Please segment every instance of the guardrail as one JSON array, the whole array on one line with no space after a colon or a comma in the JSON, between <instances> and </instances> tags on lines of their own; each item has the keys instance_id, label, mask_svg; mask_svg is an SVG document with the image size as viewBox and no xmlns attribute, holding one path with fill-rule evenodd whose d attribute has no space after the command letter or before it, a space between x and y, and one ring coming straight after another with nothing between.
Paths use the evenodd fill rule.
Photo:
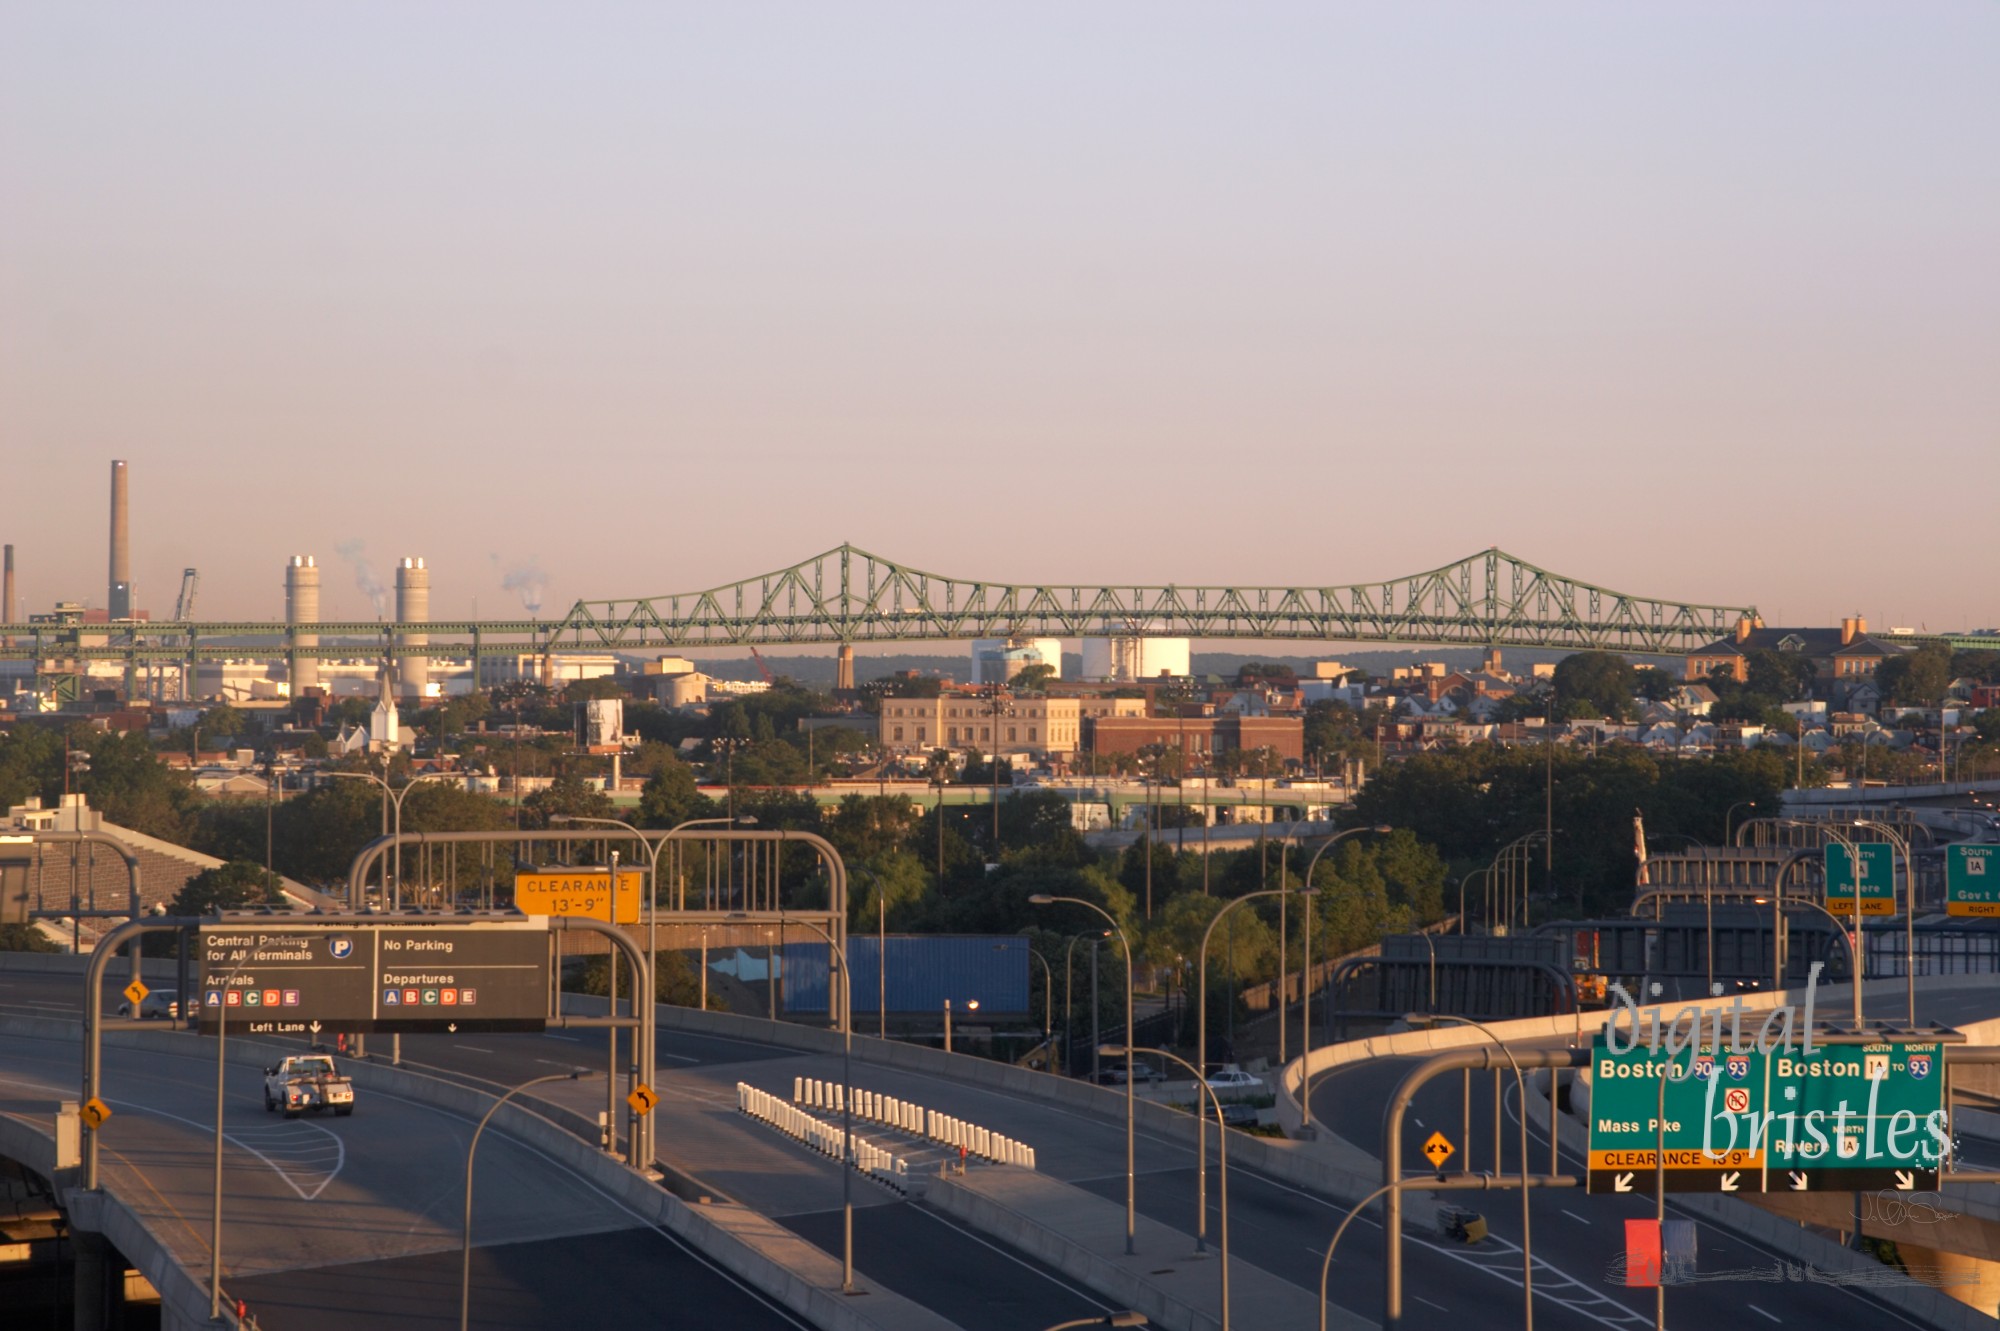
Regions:
<instances>
[{"instance_id":1,"label":"guardrail","mask_svg":"<svg viewBox=\"0 0 2000 1331\"><path fill-rule=\"evenodd\" d=\"M1035 1148L1001 1134L957 1118L899 1099L858 1088L854 1089L854 1116L996 1163L1035 1169ZM792 1102L841 1113L845 1089L841 1083L803 1077L794 1077Z\"/></svg>"},{"instance_id":2,"label":"guardrail","mask_svg":"<svg viewBox=\"0 0 2000 1331\"><path fill-rule=\"evenodd\" d=\"M848 1152L841 1149L844 1135L840 1129L794 1107L782 1099L740 1081L737 1085L740 1111L769 1124L811 1148L836 1160L850 1158L859 1172L901 1193L908 1193L908 1161L856 1136L852 1137Z\"/></svg>"}]
</instances>

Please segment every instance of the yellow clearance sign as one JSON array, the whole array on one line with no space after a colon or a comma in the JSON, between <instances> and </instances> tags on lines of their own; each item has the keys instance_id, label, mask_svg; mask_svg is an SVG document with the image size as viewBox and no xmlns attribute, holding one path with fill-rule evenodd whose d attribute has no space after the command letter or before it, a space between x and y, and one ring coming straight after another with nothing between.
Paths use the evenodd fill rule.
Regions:
<instances>
[{"instance_id":1,"label":"yellow clearance sign","mask_svg":"<svg viewBox=\"0 0 2000 1331\"><path fill-rule=\"evenodd\" d=\"M619 871L616 892L616 919L611 916L609 870L567 869L563 870L516 873L514 893L516 907L525 914L587 917L615 924L639 924L643 874L642 870Z\"/></svg>"}]
</instances>

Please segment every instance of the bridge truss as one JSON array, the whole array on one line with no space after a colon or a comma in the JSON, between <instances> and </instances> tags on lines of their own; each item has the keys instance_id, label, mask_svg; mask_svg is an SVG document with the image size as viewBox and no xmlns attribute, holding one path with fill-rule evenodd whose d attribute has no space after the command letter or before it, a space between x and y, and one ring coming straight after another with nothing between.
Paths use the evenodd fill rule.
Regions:
<instances>
[{"instance_id":1,"label":"bridge truss","mask_svg":"<svg viewBox=\"0 0 2000 1331\"><path fill-rule=\"evenodd\" d=\"M1161 585L1029 585L970 580L924 572L845 544L798 565L702 591L635 599L576 602L560 619L544 621L323 622L296 626L266 621L0 625L0 659L166 661L190 663L206 659L452 656L670 648L839 645L1016 637L1134 636L1620 651L1637 654L1678 654L1730 634L1755 608L1685 603L1613 591L1538 567L1495 548L1425 572L1371 583L1248 587Z\"/></svg>"}]
</instances>

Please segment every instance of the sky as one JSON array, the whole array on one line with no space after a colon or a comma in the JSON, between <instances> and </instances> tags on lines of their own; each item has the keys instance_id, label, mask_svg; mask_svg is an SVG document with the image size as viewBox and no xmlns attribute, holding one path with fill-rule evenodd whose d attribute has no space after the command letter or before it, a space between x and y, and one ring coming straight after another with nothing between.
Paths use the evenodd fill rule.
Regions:
<instances>
[{"instance_id":1,"label":"sky","mask_svg":"<svg viewBox=\"0 0 2000 1331\"><path fill-rule=\"evenodd\" d=\"M1539 565L1623 592L1762 609L1769 623L2000 626L1991 531L2000 449L2000 4L1936 3L916 4L12 4L0 13L0 539L15 545L24 608L105 600L108 461L130 461L137 604L169 615L184 565L201 568L200 617L277 618L287 557L317 556L325 617L374 617L349 551L385 581L398 556L427 558L437 618L701 589L791 564L845 541L927 571L999 581L1321 585L1389 579L1497 545Z\"/></svg>"}]
</instances>

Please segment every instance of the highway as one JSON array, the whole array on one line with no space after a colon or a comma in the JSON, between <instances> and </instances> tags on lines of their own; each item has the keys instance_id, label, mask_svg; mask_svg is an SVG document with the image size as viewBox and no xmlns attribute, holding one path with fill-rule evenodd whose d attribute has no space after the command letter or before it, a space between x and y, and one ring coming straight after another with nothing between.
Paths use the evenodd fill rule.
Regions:
<instances>
[{"instance_id":1,"label":"highway","mask_svg":"<svg viewBox=\"0 0 2000 1331\"><path fill-rule=\"evenodd\" d=\"M224 1292L246 1300L273 1331L372 1324L440 1328L455 1326L464 1159L473 1124L453 1113L379 1093L365 1096L353 1117L287 1120L264 1111L258 1070L232 1064L226 1071L223 1234ZM713 1266L674 1236L646 1224L575 1174L495 1129L482 1140L474 1216L479 1266L493 1278L475 1285L472 1322L481 1327L548 1326L579 1316L654 1318L663 1284L714 1309L729 1324L777 1331L804 1323ZM104 1097L115 1113L101 1133L105 1178L189 1269L205 1275L209 1261L214 1088L213 1044L189 1039L187 1054L106 1047ZM76 1098L77 1042L10 1036L0 1041L0 1095L6 1113L46 1120L56 1098ZM575 1280L578 1253L621 1254L630 1260L605 1263L587 1283Z\"/></svg>"},{"instance_id":2,"label":"highway","mask_svg":"<svg viewBox=\"0 0 2000 1331\"><path fill-rule=\"evenodd\" d=\"M1532 1192L1530 1212L1536 1261L1537 1320L1541 1319L1543 1261L1580 1276L1620 1312L1599 1309L1598 1326L1651 1327L1653 1292L1611 1284L1604 1275L1613 1259L1623 1254L1623 1219L1652 1217L1656 1208L1649 1195L1587 1195L1580 1188ZM1780 1292L1730 1281L1669 1287L1668 1311L1678 1324L1729 1326L1921 1326L1897 1311L1893 1293L1814 1283L1786 1283ZM1493 1084L1491 1072L1472 1076L1472 1142L1464 1141L1462 1077L1454 1073L1433 1080L1414 1099L1404 1127L1405 1174L1433 1173L1419 1149L1432 1130L1442 1131L1458 1148L1449 1168L1471 1167L1484 1172L1493 1169ZM1342 1067L1314 1082L1314 1115L1349 1141L1379 1152L1384 1109L1402 1079L1424 1060L1416 1056L1379 1058ZM1699 1270L1767 1270L1791 1259L1716 1228L1699 1216ZM1520 1223L1519 1193L1475 1194L1462 1202L1485 1215L1501 1250L1511 1252L1518 1290ZM1519 1105L1510 1071L1502 1079L1506 1117L1501 1144L1502 1172L1519 1171ZM1548 1169L1546 1118L1529 1115L1530 1169L1539 1173ZM1558 1155L1565 1170L1583 1172L1582 1155L1564 1145ZM1517 1042L1515 1048L1562 1047L1562 1040ZM1667 1212L1690 1217L1669 1194ZM1409 1274L1405 1290L1422 1292L1417 1276ZM1753 1324L1742 1321L1745 1307L1758 1314ZM1424 1204L1419 1193L1405 1205L1413 1209Z\"/></svg>"},{"instance_id":3,"label":"highway","mask_svg":"<svg viewBox=\"0 0 2000 1331\"><path fill-rule=\"evenodd\" d=\"M788 1050L724 1038L663 1033L660 1042L661 1156L720 1192L763 1212L836 1257L840 1251L840 1173L833 1163L736 1114L734 1084L739 1071L794 1057ZM923 1303L968 1331L1011 1331L1114 1310L1103 1298L1025 1254L982 1237L869 1181L856 1179L853 1196L868 1218L856 1222L857 1272L863 1278ZM346 1325L323 1310L348 1307L361 1288L371 1307L437 1305L440 1316L456 1317L457 1225L465 1141L471 1126L442 1111L426 1110L462 1128L428 1215L443 1220L449 1253L411 1241L392 1253L324 1254L310 1274L285 1266L239 1265L225 1236L226 1273L252 1274L273 1311L262 1324L278 1329ZM507 1318L494 1326L550 1326L575 1316L576 1303L560 1301L564 1280L574 1281L578 1265L561 1254L585 1253L587 1268L610 1255L586 1229L542 1236L529 1245L504 1224L488 1229L487 1180L521 1198L548 1190L537 1183L509 1185L492 1165L494 1134L491 1129L481 1148L476 1264L497 1273L493 1303ZM604 1035L552 1031L544 1035L404 1037L404 1067L496 1091L570 1066L605 1067ZM75 1018L81 985L75 976L0 973L0 1014ZM376 1125L382 1136L367 1148L408 1192L407 1142L374 1110L380 1096L370 1091L352 1119L305 1119L283 1126L339 1135ZM643 1309L638 1325L658 1317L658 1281L636 1274L601 1281L593 1273L584 1290L590 1310ZM188 1054L173 1069L205 1143L213 1105L212 1043L188 1036ZM536 1088L551 1099L592 1116L605 1106L604 1081L600 1079ZM47 1083L74 1099L78 1055L73 1042L48 1050ZM106 1046L107 1086L118 1087L126 1052ZM619 1263L614 1270L667 1279L673 1272L655 1259L642 1267ZM207 1216L208 1176L196 1161L200 1204L192 1214ZM0 1041L0 1069L12 1070L16 1040ZM781 1321L729 1320L729 1326L796 1326L789 1313ZM246 1103L262 1093L252 1073L240 1073ZM768 1089L790 1091L790 1072L764 1079ZM254 1122L284 1123L263 1115L260 1098L252 1104ZM207 1246L201 1243L197 1269L206 1271ZM617 1240L622 1245L651 1233L646 1229ZM386 1054L388 1041L377 1037L372 1051ZM240 1070L230 1069L233 1095Z\"/></svg>"},{"instance_id":4,"label":"highway","mask_svg":"<svg viewBox=\"0 0 2000 1331\"><path fill-rule=\"evenodd\" d=\"M840 1173L832 1163L735 1112L737 1080L788 1096L794 1075L838 1080L840 1060L732 1038L662 1031L658 1040L661 1161L772 1217L830 1253L838 1254ZM1104 1308L1104 1302L1053 1270L864 1180L855 1181L857 1267L863 1279L913 1298L972 1331L1044 1325ZM1643 1197L1594 1197L1568 1190L1535 1193L1536 1318L1543 1327L1594 1331L1651 1326L1652 1293L1609 1283L1606 1267L1622 1250L1622 1217L1652 1214ZM1041 1171L1116 1203L1123 1203L1123 1123L922 1074L856 1064L857 1084L963 1117L1037 1146ZM1488 1217L1493 1236L1475 1249L1436 1240L1420 1228L1430 1202L1413 1196L1405 1247L1407 1324L1458 1330L1519 1299L1518 1195L1488 1193L1468 1200ZM1306 1289L1316 1289L1325 1245L1346 1207L1239 1165L1230 1172L1234 1254ZM543 1035L404 1038L404 1067L495 1089L574 1063L601 1069L606 1056L603 1035L552 1031ZM1857 1290L1791 1283L1781 1292L1719 1283L1674 1288L1667 1297L1678 1319L1713 1315L1732 1325L1905 1324L1892 1308ZM1314 1112L1343 1136L1373 1151L1379 1139L1381 1108L1414 1059L1379 1059L1340 1070L1315 1085ZM1138 1146L1139 1204L1144 1215L1180 1231L1193 1250L1193 1150L1142 1130ZM1381 1314L1382 1235L1373 1208L1345 1237L1332 1284L1335 1302L1373 1319ZM77 996L73 978L0 975L0 1011L56 1015ZM1424 1163L1413 1152L1431 1127L1459 1134L1459 1080L1450 1076L1420 1095L1406 1133L1413 1167ZM1702 1226L1701 1268L1770 1268L1781 1257ZM1491 1168L1491 1077L1474 1077L1475 1167ZM604 1107L603 1083L544 1087L560 1102L591 1115ZM383 1274L419 1289L437 1276L418 1255L383 1264ZM1939 995L1939 1020L1971 1020L1986 1005L1974 994ZM1546 1169L1546 1136L1531 1123L1532 1159ZM1517 1168L1510 1087L1505 1167ZM1219 1198L1210 1177L1210 1244L1216 1241ZM510 1280L533 1267L508 1261ZM587 1236L546 1241L589 1245Z\"/></svg>"}]
</instances>

